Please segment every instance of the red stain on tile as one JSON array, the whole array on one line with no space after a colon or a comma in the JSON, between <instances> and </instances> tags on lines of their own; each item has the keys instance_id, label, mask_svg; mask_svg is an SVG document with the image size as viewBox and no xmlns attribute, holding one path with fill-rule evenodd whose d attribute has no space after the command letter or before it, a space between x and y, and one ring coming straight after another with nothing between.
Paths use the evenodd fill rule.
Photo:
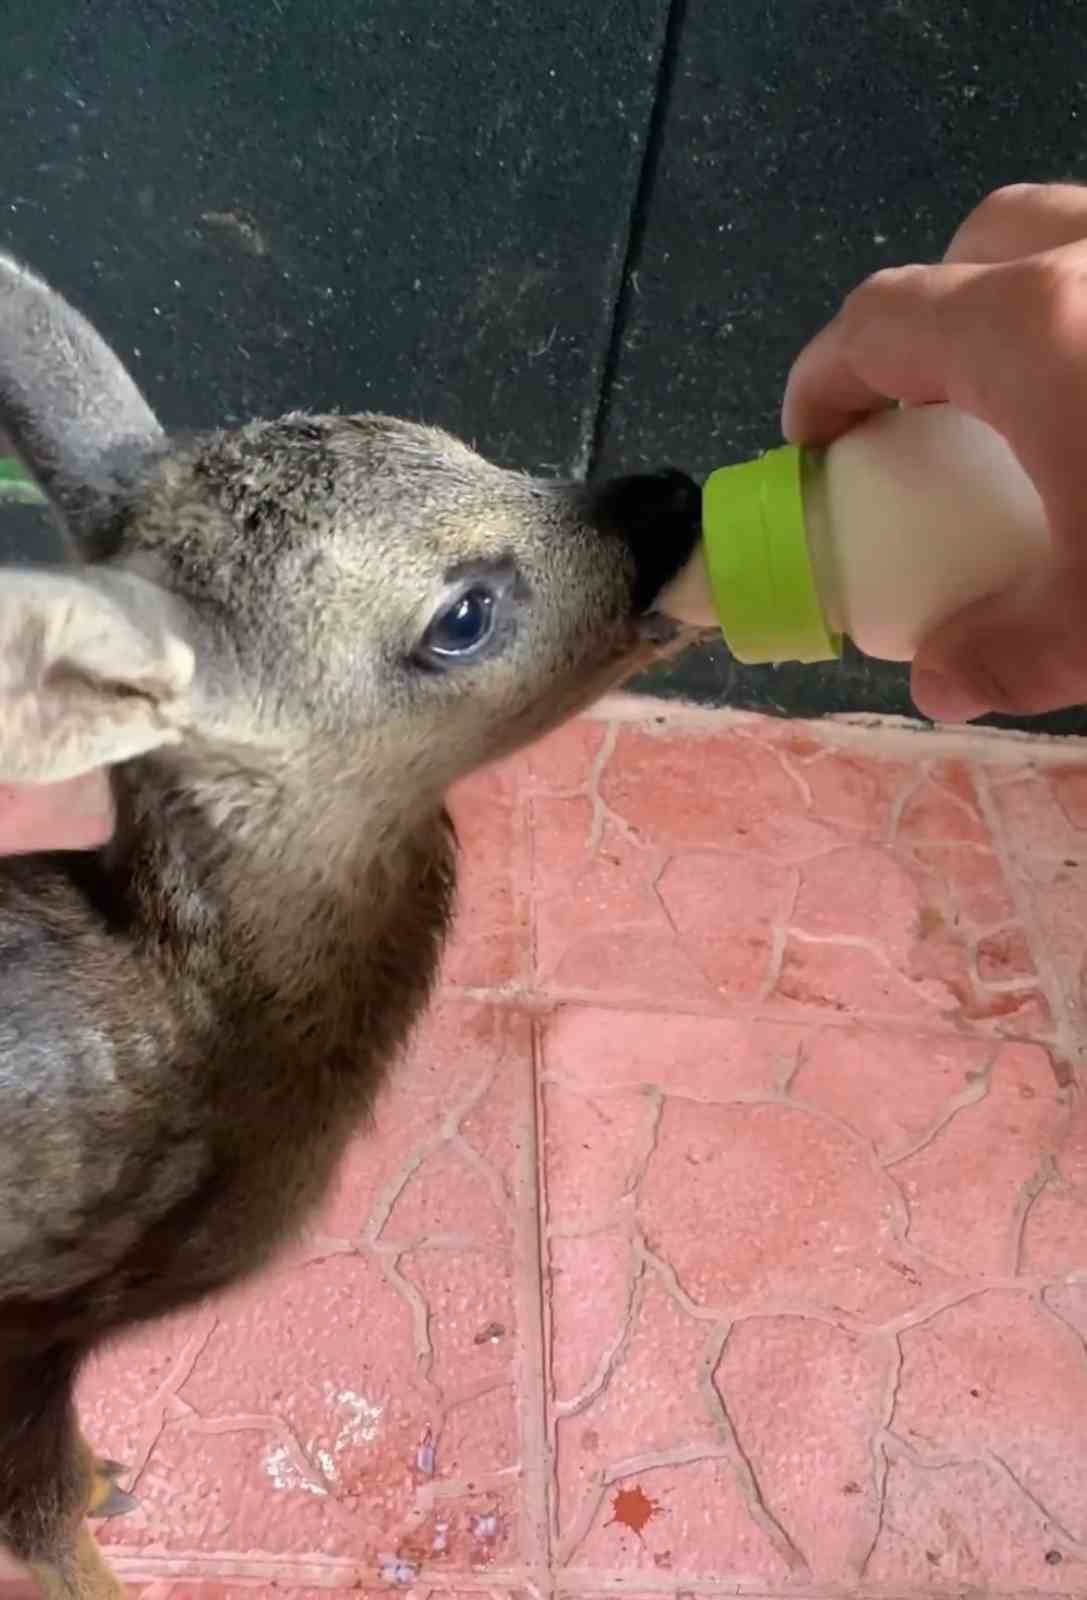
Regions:
<instances>
[{"instance_id":1,"label":"red stain on tile","mask_svg":"<svg viewBox=\"0 0 1087 1600\"><path fill-rule=\"evenodd\" d=\"M650 1520L661 1511L659 1502L652 1500L638 1484L631 1488L618 1490L612 1502L612 1514L608 1526L613 1523L620 1524L640 1536Z\"/></svg>"},{"instance_id":2,"label":"red stain on tile","mask_svg":"<svg viewBox=\"0 0 1087 1600\"><path fill-rule=\"evenodd\" d=\"M599 1522L603 1509L602 1482L615 1483L628 1476L644 1477L640 1463L663 1467L677 1455L695 1460L716 1458L720 1448L720 1414L700 1379L722 1339L686 1311L657 1275L641 1273L634 1285L634 1291L615 1344L598 1346L598 1365L590 1387L564 1408L554 1422L559 1539L570 1544L589 1518ZM669 1351L662 1365L661 1348Z\"/></svg>"},{"instance_id":3,"label":"red stain on tile","mask_svg":"<svg viewBox=\"0 0 1087 1600\"><path fill-rule=\"evenodd\" d=\"M1025 983L1036 979L1034 960L1025 931L1021 926L997 931L980 940L977 946L977 960L979 976L987 984Z\"/></svg>"},{"instance_id":4,"label":"red stain on tile","mask_svg":"<svg viewBox=\"0 0 1087 1600\"><path fill-rule=\"evenodd\" d=\"M82 1386L83 1419L97 1447L132 1464L141 1509L103 1531L144 1600L213 1600L437 1588L451 1600L490 1589L523 1600L545 1580L589 1597L624 1590L786 1595L799 1583L829 1594L1082 1593L1087 1565L1087 1354L1087 1121L1076 1083L1076 1039L1086 1037L1087 767L1047 766L1042 753L987 766L988 744L948 761L918 740L919 764L873 740L834 745L824 730L742 718L721 725L671 714L638 722L585 718L458 790L453 803L464 847L464 903L437 1002L349 1152L333 1196L275 1270L227 1300L136 1336L93 1361Z\"/></svg>"},{"instance_id":5,"label":"red stain on tile","mask_svg":"<svg viewBox=\"0 0 1087 1600\"><path fill-rule=\"evenodd\" d=\"M638 1595L637 1574L646 1573L658 1581L663 1571L673 1583L684 1575L719 1584L723 1593L735 1593L739 1585L759 1593L788 1591L791 1576L797 1569L786 1541L752 1515L733 1466L726 1459L710 1456L685 1463L663 1465L652 1473L651 1489L661 1508L639 1535L610 1517L615 1490L646 1483L647 1475L639 1470L594 1497L587 1514L592 1516L586 1531L579 1526L569 1543L559 1543L558 1572L569 1572L579 1587L600 1573L600 1594L609 1590L603 1574L622 1573L624 1594Z\"/></svg>"}]
</instances>

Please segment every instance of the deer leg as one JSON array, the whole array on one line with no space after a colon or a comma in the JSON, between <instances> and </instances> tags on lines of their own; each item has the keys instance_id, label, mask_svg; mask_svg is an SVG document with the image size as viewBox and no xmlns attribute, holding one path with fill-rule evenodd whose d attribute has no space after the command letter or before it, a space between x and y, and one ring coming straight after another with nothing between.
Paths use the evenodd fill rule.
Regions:
<instances>
[{"instance_id":1,"label":"deer leg","mask_svg":"<svg viewBox=\"0 0 1087 1600\"><path fill-rule=\"evenodd\" d=\"M56 1350L33 1356L0 1355L0 1538L28 1568L44 1600L123 1600L126 1591L109 1570L84 1519L88 1516L116 1516L136 1503L115 1484L123 1470L117 1463L96 1457L82 1437L75 1416L72 1395L80 1351Z\"/></svg>"},{"instance_id":2,"label":"deer leg","mask_svg":"<svg viewBox=\"0 0 1087 1600\"><path fill-rule=\"evenodd\" d=\"M74 1538L62 1549L54 1550L47 1559L31 1560L29 1568L38 1585L43 1600L126 1600L127 1591L109 1569L92 1534L84 1523L76 1527Z\"/></svg>"}]
</instances>

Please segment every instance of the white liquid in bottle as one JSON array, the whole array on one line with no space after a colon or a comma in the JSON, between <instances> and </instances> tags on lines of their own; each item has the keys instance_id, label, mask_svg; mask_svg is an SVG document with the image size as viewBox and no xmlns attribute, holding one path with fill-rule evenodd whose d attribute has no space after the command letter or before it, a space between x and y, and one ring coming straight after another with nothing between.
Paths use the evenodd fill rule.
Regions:
<instances>
[{"instance_id":1,"label":"white liquid in bottle","mask_svg":"<svg viewBox=\"0 0 1087 1600\"><path fill-rule=\"evenodd\" d=\"M862 652L882 660L909 661L932 628L969 602L1007 586L1051 559L1051 539L1042 503L1031 481L1001 436L985 425L946 404L880 412L819 453L786 448L713 475L704 492L704 538L688 565L660 597L661 608L680 620L707 626L718 622L739 659L751 662L833 658L840 635L848 635Z\"/></svg>"}]
</instances>

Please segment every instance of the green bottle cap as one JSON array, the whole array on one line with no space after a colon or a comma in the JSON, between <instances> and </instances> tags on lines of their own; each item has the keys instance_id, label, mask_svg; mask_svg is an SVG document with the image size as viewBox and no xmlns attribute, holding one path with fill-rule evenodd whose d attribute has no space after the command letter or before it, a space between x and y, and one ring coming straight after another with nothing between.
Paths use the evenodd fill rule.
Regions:
<instances>
[{"instance_id":1,"label":"green bottle cap","mask_svg":"<svg viewBox=\"0 0 1087 1600\"><path fill-rule=\"evenodd\" d=\"M703 486L703 546L716 610L730 651L744 665L790 661L809 663L839 659L843 641L828 628L816 587L805 524L802 486L803 452L796 446L784 446L743 464L722 468L712 473Z\"/></svg>"},{"instance_id":2,"label":"green bottle cap","mask_svg":"<svg viewBox=\"0 0 1087 1600\"><path fill-rule=\"evenodd\" d=\"M16 458L10 457L0 457L0 502L40 505L48 503L46 497Z\"/></svg>"}]
</instances>

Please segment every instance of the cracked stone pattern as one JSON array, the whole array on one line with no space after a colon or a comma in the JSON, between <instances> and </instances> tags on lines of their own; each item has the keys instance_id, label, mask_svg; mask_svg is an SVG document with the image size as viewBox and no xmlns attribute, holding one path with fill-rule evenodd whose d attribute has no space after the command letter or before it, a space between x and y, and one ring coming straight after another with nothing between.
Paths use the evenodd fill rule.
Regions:
<instances>
[{"instance_id":1,"label":"cracked stone pattern","mask_svg":"<svg viewBox=\"0 0 1087 1600\"><path fill-rule=\"evenodd\" d=\"M584 718L454 795L464 860L462 912L440 996L321 1213L273 1272L229 1297L98 1355L82 1383L84 1425L99 1449L130 1463L139 1510L102 1530L116 1565L144 1600L312 1600L331 1591L498 1597L724 1594L866 1596L1082 1594L1087 1591L1087 1125L1080 1090L1082 1042L1087 1039L1087 766L968 738L955 751L795 724L625 712Z\"/></svg>"}]
</instances>

